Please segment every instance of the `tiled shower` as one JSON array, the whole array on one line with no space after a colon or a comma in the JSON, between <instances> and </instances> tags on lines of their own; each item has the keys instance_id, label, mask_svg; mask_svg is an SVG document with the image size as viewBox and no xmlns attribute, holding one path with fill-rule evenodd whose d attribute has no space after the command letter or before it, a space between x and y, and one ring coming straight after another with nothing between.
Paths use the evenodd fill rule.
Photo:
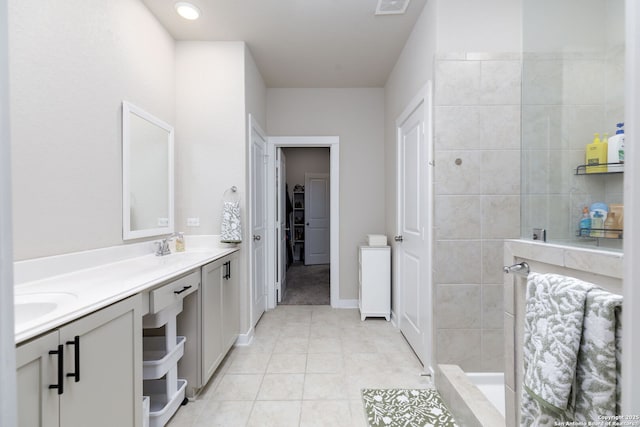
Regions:
<instances>
[{"instance_id":1,"label":"tiled shower","mask_svg":"<svg viewBox=\"0 0 640 427\"><path fill-rule=\"evenodd\" d=\"M434 180L435 236L434 266L436 358L437 364L457 364L465 371L504 371L503 338L503 239L520 238L520 136L521 62L519 54L452 53L438 55L435 62L434 125L435 175Z\"/></svg>"}]
</instances>

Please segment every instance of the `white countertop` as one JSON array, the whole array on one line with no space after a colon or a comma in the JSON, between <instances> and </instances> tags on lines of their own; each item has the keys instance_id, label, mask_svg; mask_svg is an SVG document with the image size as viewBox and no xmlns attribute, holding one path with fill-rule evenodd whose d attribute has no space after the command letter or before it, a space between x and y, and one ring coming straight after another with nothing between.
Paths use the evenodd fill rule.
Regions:
<instances>
[{"instance_id":1,"label":"white countertop","mask_svg":"<svg viewBox=\"0 0 640 427\"><path fill-rule=\"evenodd\" d=\"M40 303L56 303L57 307L48 313L31 319L15 323L15 343L19 343L138 293L151 289L157 285L195 269L210 262L237 251L237 247L201 248L180 253L174 253L160 257L150 254L127 259L17 284L15 288L15 304L34 303L34 307Z\"/></svg>"}]
</instances>

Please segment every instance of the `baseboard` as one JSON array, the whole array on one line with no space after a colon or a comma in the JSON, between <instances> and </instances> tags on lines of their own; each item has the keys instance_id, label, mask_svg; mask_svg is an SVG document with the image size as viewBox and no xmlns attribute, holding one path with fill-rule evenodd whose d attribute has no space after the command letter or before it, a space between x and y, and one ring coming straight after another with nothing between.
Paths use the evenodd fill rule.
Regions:
<instances>
[{"instance_id":1,"label":"baseboard","mask_svg":"<svg viewBox=\"0 0 640 427\"><path fill-rule=\"evenodd\" d=\"M333 308L350 309L358 308L359 307L359 303L358 299L339 299L336 304L332 306Z\"/></svg>"},{"instance_id":2,"label":"baseboard","mask_svg":"<svg viewBox=\"0 0 640 427\"><path fill-rule=\"evenodd\" d=\"M255 333L255 331L253 327L246 333L244 334L239 334L237 339L234 345L237 346L246 346L250 345L253 340Z\"/></svg>"},{"instance_id":3,"label":"baseboard","mask_svg":"<svg viewBox=\"0 0 640 427\"><path fill-rule=\"evenodd\" d=\"M394 327L398 328L397 317L394 311L392 309L391 312L391 322Z\"/></svg>"}]
</instances>

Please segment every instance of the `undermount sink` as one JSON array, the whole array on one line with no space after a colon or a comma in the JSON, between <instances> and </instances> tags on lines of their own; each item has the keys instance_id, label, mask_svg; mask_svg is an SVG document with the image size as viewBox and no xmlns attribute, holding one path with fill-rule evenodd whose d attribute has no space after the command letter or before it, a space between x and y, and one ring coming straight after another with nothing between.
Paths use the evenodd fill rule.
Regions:
<instances>
[{"instance_id":1,"label":"undermount sink","mask_svg":"<svg viewBox=\"0 0 640 427\"><path fill-rule=\"evenodd\" d=\"M19 294L15 295L14 310L15 325L18 326L25 323L30 322L46 315L52 312L61 306L66 304L77 298L73 293L47 293Z\"/></svg>"}]
</instances>

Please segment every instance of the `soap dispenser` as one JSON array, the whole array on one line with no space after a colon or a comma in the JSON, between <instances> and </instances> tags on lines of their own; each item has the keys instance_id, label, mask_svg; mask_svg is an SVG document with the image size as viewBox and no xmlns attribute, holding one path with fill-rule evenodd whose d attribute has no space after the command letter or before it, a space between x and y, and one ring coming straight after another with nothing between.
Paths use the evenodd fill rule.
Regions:
<instances>
[{"instance_id":1,"label":"soap dispenser","mask_svg":"<svg viewBox=\"0 0 640 427\"><path fill-rule=\"evenodd\" d=\"M184 233L180 231L177 235L176 240L175 247L176 245L176 252L184 252L185 250L185 244Z\"/></svg>"},{"instance_id":2,"label":"soap dispenser","mask_svg":"<svg viewBox=\"0 0 640 427\"><path fill-rule=\"evenodd\" d=\"M603 143L600 139L599 134L595 132L593 143L586 145L586 173L602 173L607 172L607 143Z\"/></svg>"}]
</instances>

